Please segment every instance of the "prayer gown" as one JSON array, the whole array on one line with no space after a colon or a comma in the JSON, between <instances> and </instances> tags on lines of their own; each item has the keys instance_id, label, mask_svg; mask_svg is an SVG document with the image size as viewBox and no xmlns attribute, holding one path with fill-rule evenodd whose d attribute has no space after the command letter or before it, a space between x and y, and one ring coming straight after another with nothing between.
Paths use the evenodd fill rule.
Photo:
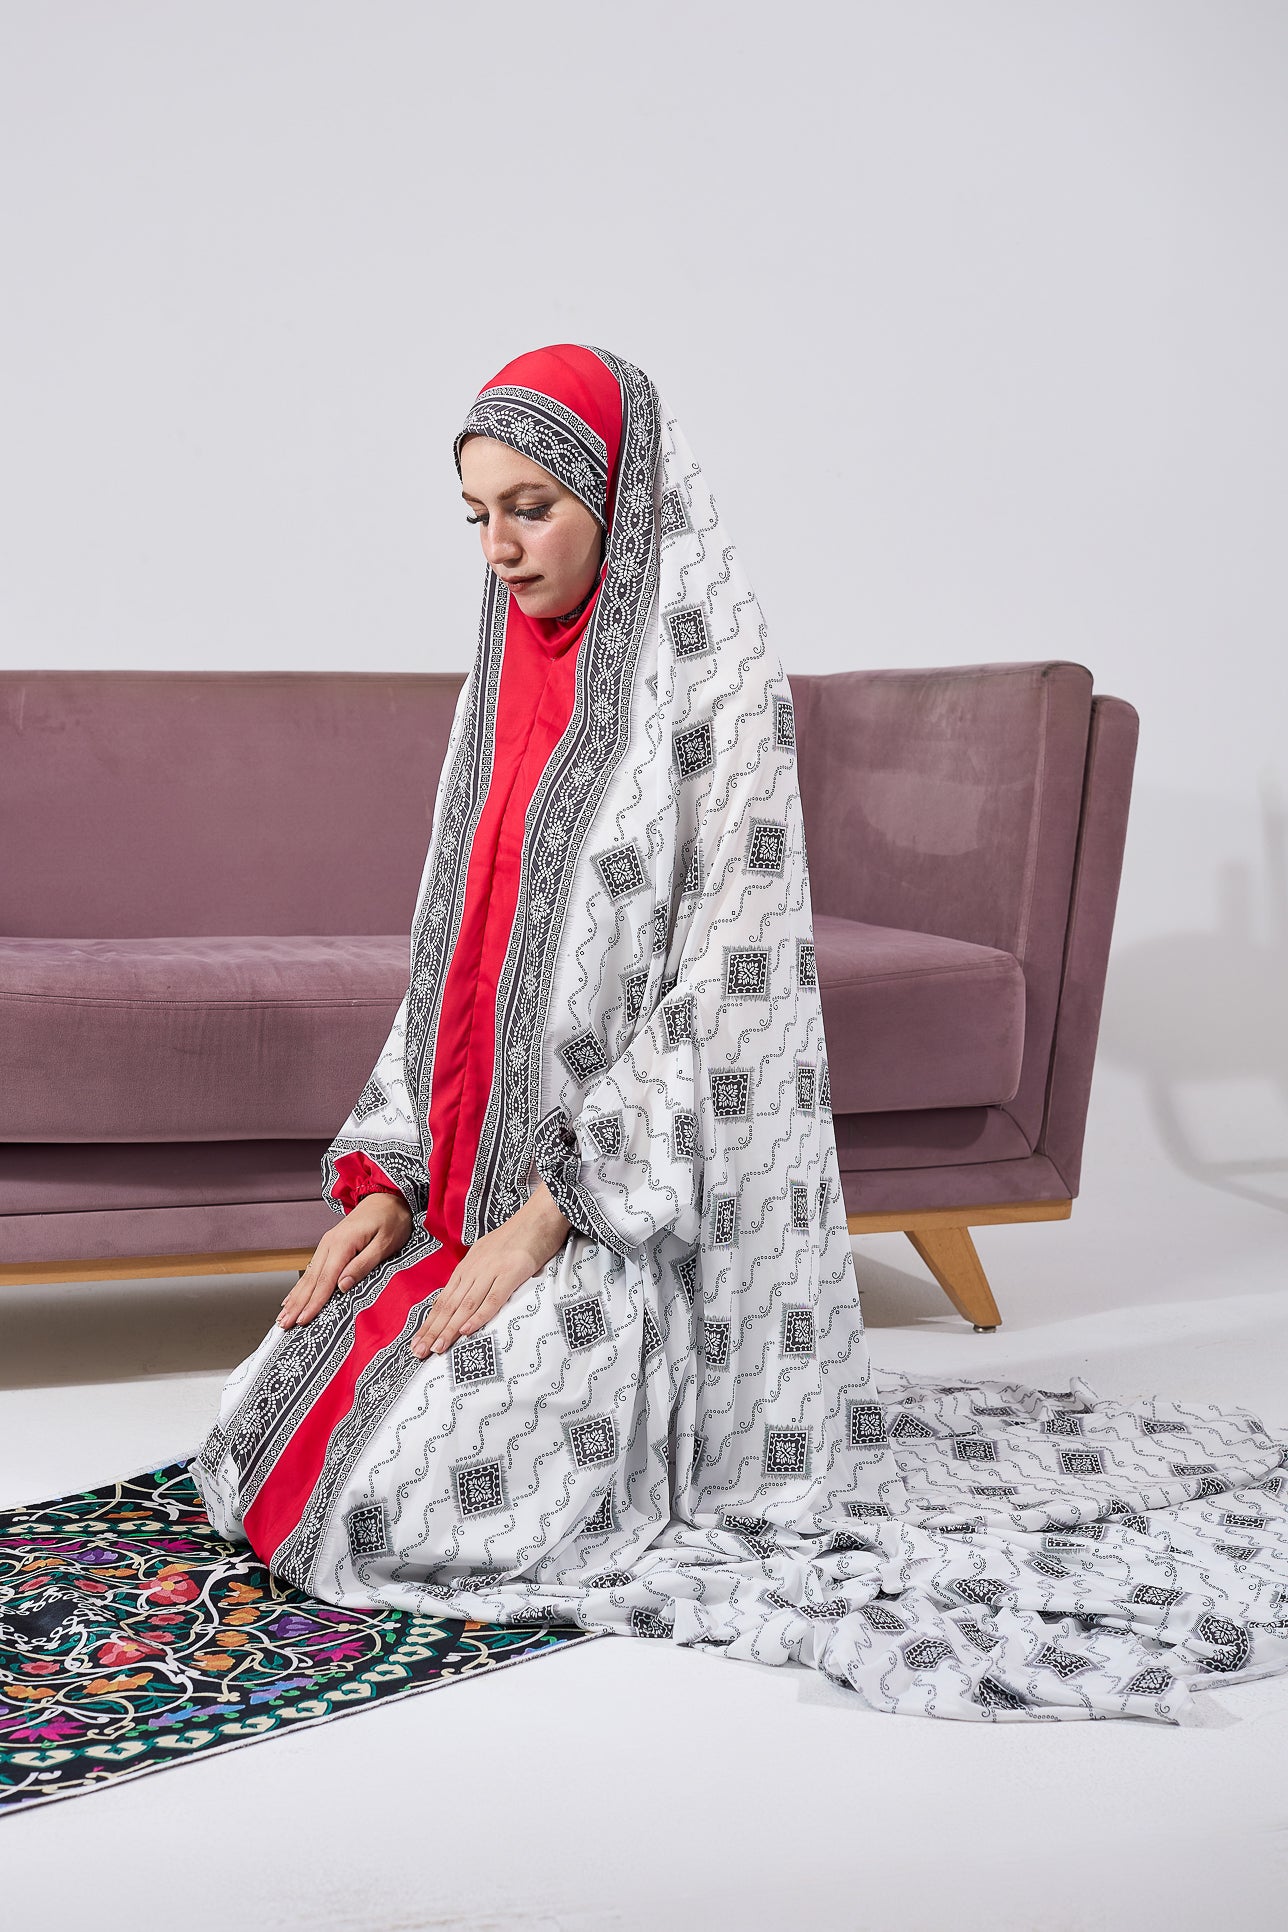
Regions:
<instances>
[{"instance_id":1,"label":"prayer gown","mask_svg":"<svg viewBox=\"0 0 1288 1932\"><path fill-rule=\"evenodd\" d=\"M982 1720L1133 1715L1185 1721L1192 1690L1288 1665L1288 1447L1255 1415L1201 1404L1101 1401L1078 1379L1062 1391L873 1374L862 1325L833 1132L789 683L698 464L647 376L610 353L566 345L519 358L481 392L460 434L506 441L571 488L605 526L605 560L589 604L572 624L533 623L489 573L476 652L451 729L413 921L409 986L376 1067L323 1161L324 1197L342 1214L375 1187L401 1191L415 1222L407 1246L305 1326L271 1332L230 1378L192 1472L220 1533L251 1544L276 1574L325 1600L525 1624L548 1620L817 1668L873 1709ZM573 1226L561 1250L477 1331L422 1362L408 1348L432 1298L471 1243L514 1213L541 1177Z\"/></svg>"}]
</instances>

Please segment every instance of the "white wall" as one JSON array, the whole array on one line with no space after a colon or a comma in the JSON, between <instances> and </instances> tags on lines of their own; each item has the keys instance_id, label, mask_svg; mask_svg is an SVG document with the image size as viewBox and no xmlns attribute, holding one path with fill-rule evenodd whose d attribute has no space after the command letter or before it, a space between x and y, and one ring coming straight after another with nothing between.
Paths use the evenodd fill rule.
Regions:
<instances>
[{"instance_id":1,"label":"white wall","mask_svg":"<svg viewBox=\"0 0 1288 1932\"><path fill-rule=\"evenodd\" d=\"M1285 531L1288 490L1288 5L1266 0L851 0L838 7L488 0L452 7L409 0L4 0L0 8L0 657L26 666L462 667L471 659L481 568L456 500L449 440L477 386L518 350L560 338L608 344L652 373L708 468L790 669L1073 656L1143 713L1137 796L1104 1049L1154 1082L1243 1080L1262 1164L1288 1152Z\"/></svg>"}]
</instances>

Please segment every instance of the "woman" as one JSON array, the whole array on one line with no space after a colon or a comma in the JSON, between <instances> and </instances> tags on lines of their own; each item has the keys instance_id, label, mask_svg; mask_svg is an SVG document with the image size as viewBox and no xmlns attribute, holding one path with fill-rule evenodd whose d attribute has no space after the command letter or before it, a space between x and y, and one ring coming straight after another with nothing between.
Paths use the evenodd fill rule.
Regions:
<instances>
[{"instance_id":1,"label":"woman","mask_svg":"<svg viewBox=\"0 0 1288 1932\"><path fill-rule=\"evenodd\" d=\"M615 355L566 345L519 357L480 392L455 446L464 497L489 565L477 651L452 726L415 913L409 989L376 1067L324 1161L325 1196L339 1214L268 1336L231 1378L193 1471L216 1528L251 1545L278 1575L326 1600L522 1624L547 1619L815 1666L877 1708L965 1718L1187 1715L1190 1687L1278 1670L1288 1659L1288 1517L1280 1447L1252 1416L1012 1387L872 1379L834 1148L789 685L697 463L647 376Z\"/></svg>"}]
</instances>

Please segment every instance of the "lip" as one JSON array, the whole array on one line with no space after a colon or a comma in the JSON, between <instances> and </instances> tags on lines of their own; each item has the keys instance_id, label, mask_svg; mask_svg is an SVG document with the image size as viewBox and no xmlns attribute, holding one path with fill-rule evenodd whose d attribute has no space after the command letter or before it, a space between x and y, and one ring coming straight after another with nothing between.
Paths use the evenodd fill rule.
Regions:
<instances>
[{"instance_id":1,"label":"lip","mask_svg":"<svg viewBox=\"0 0 1288 1932\"><path fill-rule=\"evenodd\" d=\"M541 580L538 574L507 579L502 577L501 581L504 585L512 590L518 590L532 585Z\"/></svg>"}]
</instances>

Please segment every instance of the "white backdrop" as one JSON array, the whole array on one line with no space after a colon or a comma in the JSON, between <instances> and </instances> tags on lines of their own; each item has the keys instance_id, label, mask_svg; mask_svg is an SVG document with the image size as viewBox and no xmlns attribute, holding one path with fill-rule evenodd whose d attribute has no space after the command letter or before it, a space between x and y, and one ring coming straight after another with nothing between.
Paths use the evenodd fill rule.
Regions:
<instances>
[{"instance_id":1,"label":"white backdrop","mask_svg":"<svg viewBox=\"0 0 1288 1932\"><path fill-rule=\"evenodd\" d=\"M456 499L450 439L478 384L518 350L563 338L613 346L653 374L704 461L791 670L1072 656L1142 711L1143 740L1102 1053L1145 1084L1161 1138L1182 1169L1270 1201L1288 1155L1285 530L1288 507L1288 6L1271 0L861 0L780 8L654 0L649 6L308 0L1 0L0 7L0 657L19 666L465 668L471 656L482 565Z\"/></svg>"}]
</instances>

